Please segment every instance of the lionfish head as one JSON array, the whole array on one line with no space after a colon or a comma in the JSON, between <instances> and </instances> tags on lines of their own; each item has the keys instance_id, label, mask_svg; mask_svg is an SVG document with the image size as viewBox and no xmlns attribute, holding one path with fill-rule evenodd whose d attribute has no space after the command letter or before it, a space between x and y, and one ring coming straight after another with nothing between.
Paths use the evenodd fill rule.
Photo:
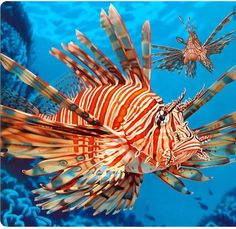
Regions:
<instances>
[{"instance_id":1,"label":"lionfish head","mask_svg":"<svg viewBox=\"0 0 236 229\"><path fill-rule=\"evenodd\" d=\"M196 31L196 26L195 26L192 24L191 23L190 17L188 17L188 22L186 25L185 23L181 17L179 15L178 17L180 21L184 26L184 27L186 30L190 35L190 36L195 37L197 38Z\"/></svg>"},{"instance_id":2,"label":"lionfish head","mask_svg":"<svg viewBox=\"0 0 236 229\"><path fill-rule=\"evenodd\" d=\"M166 158L169 160L166 166L181 164L182 163L201 151L200 142L195 132L196 131L191 130L188 124L184 119L183 114L180 103L184 97L186 90L185 90L178 99L168 104L161 109L158 113L156 117L156 121L160 129L160 132L163 133L162 136L163 142L162 147L165 147L161 150L165 152L169 151L170 158Z\"/></svg>"}]
</instances>

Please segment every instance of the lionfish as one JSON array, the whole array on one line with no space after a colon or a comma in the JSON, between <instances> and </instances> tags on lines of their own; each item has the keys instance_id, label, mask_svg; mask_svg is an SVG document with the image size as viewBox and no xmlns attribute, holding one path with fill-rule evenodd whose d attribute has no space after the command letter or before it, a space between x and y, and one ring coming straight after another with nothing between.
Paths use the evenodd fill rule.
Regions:
<instances>
[{"instance_id":1,"label":"lionfish","mask_svg":"<svg viewBox=\"0 0 236 229\"><path fill-rule=\"evenodd\" d=\"M100 18L100 24L105 31L122 68L123 73L80 31L75 32L80 43L90 50L92 55L88 55L84 50L73 42L61 45L72 57L53 47L50 53L65 64L74 72L74 76L83 83L83 87L77 86L77 94L72 98L48 84L42 79L1 53L1 63L5 69L17 75L21 80L35 89L43 96L57 104L59 109L54 113L50 114L41 113L39 109L30 102L24 102L30 112L26 112L1 105L2 138L1 155L5 156L10 155L18 158L29 159L35 159L38 163L32 168L22 172L29 176L51 176L48 182L32 192L39 195L34 199L40 202L36 205L50 213L60 210L64 212L76 209L93 207L95 215L104 211L115 214L122 209L132 209L137 198L145 173L152 173L176 190L184 194L191 194L182 181L181 178L198 181L205 181L211 178L204 175L198 168L203 168L235 162L235 135L236 112L234 112L218 120L193 130L189 126L186 120L227 85L236 79L236 66L228 71L206 90L201 90L193 99L182 102L186 91L181 94L178 99L165 105L161 97L155 94L150 87L151 63L151 36L149 20L144 23L142 29L142 66L124 23L115 8L111 4L108 15L102 8Z\"/></svg>"},{"instance_id":2,"label":"lionfish","mask_svg":"<svg viewBox=\"0 0 236 229\"><path fill-rule=\"evenodd\" d=\"M201 41L199 39L195 29L190 23L190 18L188 18L188 23L186 26L183 20L179 17L180 20L189 34L187 41L180 37L176 37L176 41L186 46L183 50L167 46L163 46L154 44L151 47L160 49L162 51L154 53L153 56L157 58L152 62L156 64L156 69L172 71L177 70L180 74L184 66L186 70L185 72L186 76L194 77L196 74L196 62L200 62L211 74L214 69L213 65L209 57L214 54L220 54L225 47L233 40L236 39L235 35L236 30L227 33L219 38L213 40L217 33L222 30L225 25L229 23L231 19L235 16L236 12L234 10L220 22L220 23L210 35L202 45Z\"/></svg>"}]
</instances>

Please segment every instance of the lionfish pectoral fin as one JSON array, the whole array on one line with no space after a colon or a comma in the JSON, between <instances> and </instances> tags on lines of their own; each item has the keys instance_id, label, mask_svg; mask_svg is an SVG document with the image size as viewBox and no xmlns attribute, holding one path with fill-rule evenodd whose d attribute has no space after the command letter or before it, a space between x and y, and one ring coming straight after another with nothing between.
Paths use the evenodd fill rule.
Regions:
<instances>
[{"instance_id":1,"label":"lionfish pectoral fin","mask_svg":"<svg viewBox=\"0 0 236 229\"><path fill-rule=\"evenodd\" d=\"M211 177L206 176L199 171L199 170L191 168L183 168L185 167L176 168L176 166L171 166L173 167L170 167L169 171L175 175L179 176L186 179L197 181L207 181L211 179Z\"/></svg>"},{"instance_id":2,"label":"lionfish pectoral fin","mask_svg":"<svg viewBox=\"0 0 236 229\"><path fill-rule=\"evenodd\" d=\"M94 182L93 184L81 187L79 183L82 178L78 178L76 183L71 187L71 191L67 191L63 192L48 190L45 188L41 188L33 191L35 194L39 194L36 200L45 201L39 204L44 210L48 210L47 213L49 214L58 210L62 210L64 212L81 208L87 208L91 207L95 210L94 215L96 215L104 211L108 214L112 212L115 214L119 212L122 208L132 208L137 198L142 181L143 177L142 175L135 174L129 173L125 173L124 178L117 181L104 181Z\"/></svg>"},{"instance_id":3,"label":"lionfish pectoral fin","mask_svg":"<svg viewBox=\"0 0 236 229\"><path fill-rule=\"evenodd\" d=\"M214 68L214 67L209 57L210 56L205 56L207 57L201 58L200 62L211 74L213 72Z\"/></svg>"},{"instance_id":4,"label":"lionfish pectoral fin","mask_svg":"<svg viewBox=\"0 0 236 229\"><path fill-rule=\"evenodd\" d=\"M72 100L86 87L81 79L76 76L76 75L72 73L67 73L69 74L65 74L60 77L55 81L51 84L54 85L56 89L57 88L66 96L70 99ZM39 110L40 114L42 114L46 116L51 116L56 114L61 108L61 106L50 99L40 94L36 96L35 96L32 102L37 108Z\"/></svg>"},{"instance_id":5,"label":"lionfish pectoral fin","mask_svg":"<svg viewBox=\"0 0 236 229\"><path fill-rule=\"evenodd\" d=\"M44 159L48 159L56 157L62 157L68 155L73 154L74 150L85 144L89 144L89 138L100 138L101 136L105 137L106 133L92 126L66 125L62 123L54 121L46 120L37 116L19 111L5 106L0 106L1 128L2 128L1 135L1 148L7 149L5 155L8 154L20 158L28 158L35 159L39 158Z\"/></svg>"},{"instance_id":6,"label":"lionfish pectoral fin","mask_svg":"<svg viewBox=\"0 0 236 229\"><path fill-rule=\"evenodd\" d=\"M155 59L151 62L156 65L155 69L156 68L157 68L161 70L166 70L171 71L178 70L180 73L184 66L184 60L183 53L181 50L174 48L166 46L152 45L152 47L157 48L161 50L165 50L162 52L157 52L152 54Z\"/></svg>"},{"instance_id":7,"label":"lionfish pectoral fin","mask_svg":"<svg viewBox=\"0 0 236 229\"><path fill-rule=\"evenodd\" d=\"M157 171L153 173L156 175L163 181L171 187L177 191L182 193L185 194L192 194L192 192L190 192L181 180L176 177L173 173L167 170L162 170L164 171Z\"/></svg>"},{"instance_id":8,"label":"lionfish pectoral fin","mask_svg":"<svg viewBox=\"0 0 236 229\"><path fill-rule=\"evenodd\" d=\"M236 80L236 66L234 66L225 73L214 83L199 96L192 104L185 109L183 115L185 120L193 114L201 107L205 104L211 99L227 85Z\"/></svg>"},{"instance_id":9,"label":"lionfish pectoral fin","mask_svg":"<svg viewBox=\"0 0 236 229\"><path fill-rule=\"evenodd\" d=\"M219 133L223 131L225 131L232 128L236 127L236 112L232 112L231 114L226 115L221 118L217 120L202 126L194 130L194 131L198 131L198 136L209 135Z\"/></svg>"},{"instance_id":10,"label":"lionfish pectoral fin","mask_svg":"<svg viewBox=\"0 0 236 229\"><path fill-rule=\"evenodd\" d=\"M234 11L230 13L217 25L217 26L213 32L212 32L203 45L203 46L207 46L209 44L219 31L221 31L225 25L229 23L231 19L235 16L236 12Z\"/></svg>"},{"instance_id":11,"label":"lionfish pectoral fin","mask_svg":"<svg viewBox=\"0 0 236 229\"><path fill-rule=\"evenodd\" d=\"M190 167L201 168L206 168L216 166L228 164L230 163L230 159L227 157L221 156L217 156L209 155L210 159L211 160L205 161L207 160L198 160L200 159L193 160L191 159L187 161L182 163L182 166Z\"/></svg>"},{"instance_id":12,"label":"lionfish pectoral fin","mask_svg":"<svg viewBox=\"0 0 236 229\"><path fill-rule=\"evenodd\" d=\"M216 147L229 146L229 148L227 147L224 148L224 150L227 150L227 154L236 155L236 154L235 150L232 149L236 147L232 147L236 144L236 131L234 130L230 130L232 131L227 132L212 134L210 136L211 139L208 142L204 143L203 142L202 148L203 146L205 150L206 149L210 151L216 152L220 150L218 149ZM231 147L232 151L230 152L229 150ZM215 146L215 150L214 148ZM211 147L211 150L210 149Z\"/></svg>"},{"instance_id":13,"label":"lionfish pectoral fin","mask_svg":"<svg viewBox=\"0 0 236 229\"><path fill-rule=\"evenodd\" d=\"M17 109L21 111L36 115L40 112L37 106L35 106L35 104L30 102L28 99L22 96L18 92L8 88L1 88L1 97L0 95L1 101L1 105L7 106L12 108Z\"/></svg>"},{"instance_id":14,"label":"lionfish pectoral fin","mask_svg":"<svg viewBox=\"0 0 236 229\"><path fill-rule=\"evenodd\" d=\"M209 56L215 54L220 54L227 45L229 45L230 42L236 39L236 36L234 35L232 35L236 33L236 30L234 30L230 32L217 39L205 46L204 46L207 51L207 55Z\"/></svg>"}]
</instances>

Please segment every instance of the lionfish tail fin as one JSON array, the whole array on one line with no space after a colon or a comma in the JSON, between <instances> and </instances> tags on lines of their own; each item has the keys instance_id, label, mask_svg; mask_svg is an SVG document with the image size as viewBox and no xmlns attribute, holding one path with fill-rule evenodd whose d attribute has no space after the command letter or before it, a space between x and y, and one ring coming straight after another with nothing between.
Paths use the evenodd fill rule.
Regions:
<instances>
[{"instance_id":1,"label":"lionfish tail fin","mask_svg":"<svg viewBox=\"0 0 236 229\"><path fill-rule=\"evenodd\" d=\"M200 108L204 105L210 100L227 85L231 83L236 80L236 66L234 66L225 73L207 89L195 100L191 104L191 105L187 107L184 111L183 115L186 120L188 118L193 114Z\"/></svg>"}]
</instances>

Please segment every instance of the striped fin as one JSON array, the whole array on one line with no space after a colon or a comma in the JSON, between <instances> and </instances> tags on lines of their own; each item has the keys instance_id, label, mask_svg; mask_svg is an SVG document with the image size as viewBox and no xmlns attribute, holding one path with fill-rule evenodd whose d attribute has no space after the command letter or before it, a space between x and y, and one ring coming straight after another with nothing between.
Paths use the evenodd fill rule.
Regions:
<instances>
[{"instance_id":1,"label":"striped fin","mask_svg":"<svg viewBox=\"0 0 236 229\"><path fill-rule=\"evenodd\" d=\"M195 130L199 131L197 136L200 136L208 134L213 134L218 133L224 130L231 128L235 128L236 126L236 112L234 112L232 113L227 115L217 120L206 125L200 127Z\"/></svg>"},{"instance_id":2,"label":"striped fin","mask_svg":"<svg viewBox=\"0 0 236 229\"><path fill-rule=\"evenodd\" d=\"M68 73L70 74L65 74L51 84L70 99L73 100L81 91L85 90L85 86L82 80L79 78L73 73ZM54 115L61 109L60 105L47 98L40 94L39 93L32 101L32 103L36 106L40 113L45 115L48 116Z\"/></svg>"},{"instance_id":3,"label":"striped fin","mask_svg":"<svg viewBox=\"0 0 236 229\"><path fill-rule=\"evenodd\" d=\"M171 187L177 191L182 193L185 194L191 194L193 193L189 191L180 179L179 179L173 174L167 170L158 171L158 170L155 172L154 172L159 178Z\"/></svg>"},{"instance_id":4,"label":"striped fin","mask_svg":"<svg viewBox=\"0 0 236 229\"><path fill-rule=\"evenodd\" d=\"M188 118L193 114L201 107L205 104L211 99L227 85L232 82L236 79L236 66L234 66L225 73L213 84L203 93L202 92L201 96L192 103L191 106L186 109L183 114L185 120L186 119Z\"/></svg>"},{"instance_id":5,"label":"striped fin","mask_svg":"<svg viewBox=\"0 0 236 229\"><path fill-rule=\"evenodd\" d=\"M79 77L84 81L84 83L88 85L89 86L97 86L102 85L102 82L100 81L96 78L88 71L75 61L63 53L59 50L55 48L52 48L49 53L64 63Z\"/></svg>"},{"instance_id":6,"label":"striped fin","mask_svg":"<svg viewBox=\"0 0 236 229\"><path fill-rule=\"evenodd\" d=\"M114 5L110 5L109 10L109 16L107 16L104 10L101 11L101 15L100 22L102 27L106 31L107 35L111 41L112 47L117 56L120 63L123 69L134 82L136 77L133 74L134 72L136 76L137 76L144 86L148 86L149 85L147 80L141 67L140 66L139 60L134 47L131 41L130 37L126 28L120 16L116 10L113 6Z\"/></svg>"},{"instance_id":7,"label":"striped fin","mask_svg":"<svg viewBox=\"0 0 236 229\"><path fill-rule=\"evenodd\" d=\"M78 115L89 123L93 125L100 125L98 120L95 120L92 116L82 109L80 108L67 97L56 89L35 75L31 72L8 57L2 54L1 53L0 58L1 62L4 68L9 71L15 74L24 82L35 89L36 90L41 94L46 97L50 99L61 106L67 108L67 109L72 111Z\"/></svg>"},{"instance_id":8,"label":"striped fin","mask_svg":"<svg viewBox=\"0 0 236 229\"><path fill-rule=\"evenodd\" d=\"M222 146L231 144L235 144L236 142L236 130L233 130L227 133L222 133L212 134L211 136L211 140L208 142L202 145L205 147L210 146ZM232 152L232 154L235 154L236 152Z\"/></svg>"},{"instance_id":9,"label":"striped fin","mask_svg":"<svg viewBox=\"0 0 236 229\"><path fill-rule=\"evenodd\" d=\"M68 46L62 44L63 49L69 52L73 55L78 59L92 71L94 72L101 82L103 84L115 84L115 80L112 78L114 78L110 72L105 69L100 65L91 57L87 54L78 46L75 43L71 42L67 45Z\"/></svg>"},{"instance_id":10,"label":"striped fin","mask_svg":"<svg viewBox=\"0 0 236 229\"><path fill-rule=\"evenodd\" d=\"M148 80L150 80L151 76L151 41L151 36L150 25L149 21L146 21L143 26L142 31L142 56L143 66L143 70Z\"/></svg>"},{"instance_id":11,"label":"striped fin","mask_svg":"<svg viewBox=\"0 0 236 229\"><path fill-rule=\"evenodd\" d=\"M121 42L118 38L116 34L113 26L112 23L104 10L103 9L101 10L100 21L101 27L104 29L111 43L113 51L114 51L121 65L123 70L128 74L129 69L131 69L130 63L129 63L127 59Z\"/></svg>"},{"instance_id":12,"label":"striped fin","mask_svg":"<svg viewBox=\"0 0 236 229\"><path fill-rule=\"evenodd\" d=\"M125 83L125 77L109 58L102 53L82 32L76 30L76 35L81 44L85 45L94 55L98 61L102 63L113 76L114 78L114 80L118 80L120 85Z\"/></svg>"},{"instance_id":13,"label":"striped fin","mask_svg":"<svg viewBox=\"0 0 236 229\"><path fill-rule=\"evenodd\" d=\"M211 177L208 177L202 174L199 170L191 168L183 168L185 167L176 168L176 166L171 166L169 169L169 171L175 175L179 176L186 179L197 181L207 181L211 179Z\"/></svg>"},{"instance_id":14,"label":"striped fin","mask_svg":"<svg viewBox=\"0 0 236 229\"><path fill-rule=\"evenodd\" d=\"M220 142L217 143L219 144L215 144L209 145L207 144L203 145L204 149L204 150L209 151L213 153L216 152L220 152L220 155L230 155L235 154L236 150L236 145L233 141L233 143L228 142L228 144L220 144Z\"/></svg>"},{"instance_id":15,"label":"striped fin","mask_svg":"<svg viewBox=\"0 0 236 229\"><path fill-rule=\"evenodd\" d=\"M46 201L37 205L40 206L45 210L49 210L46 212L49 214L58 210L62 210L64 212L81 208L87 208L91 207L95 210L94 215L98 214L104 211L108 214L112 212L115 214L119 212L122 208L126 209L128 208L132 208L138 195L140 186L141 186L143 176L138 174L126 173L124 178L115 183L106 182L90 186L89 186L83 190L79 190L72 192L68 192L52 191L42 188L32 191L36 194L40 194L38 198L37 196L35 200ZM99 189L96 188L99 186Z\"/></svg>"},{"instance_id":16,"label":"striped fin","mask_svg":"<svg viewBox=\"0 0 236 229\"><path fill-rule=\"evenodd\" d=\"M186 76L195 77L196 73L196 71L197 67L196 62L192 61L189 61L186 66ZM211 68L208 68L208 63L212 63L207 61L209 60L208 59L200 62L209 70Z\"/></svg>"},{"instance_id":17,"label":"striped fin","mask_svg":"<svg viewBox=\"0 0 236 229\"><path fill-rule=\"evenodd\" d=\"M184 65L183 60L184 60L182 51L179 49L174 48L166 46L162 46L153 44L152 47L155 48L162 50L164 50L164 52L157 52L152 54L154 58L155 59L151 62L156 65L155 69L156 68L163 70L165 70L174 71L175 69L179 71L180 73L183 68Z\"/></svg>"},{"instance_id":18,"label":"striped fin","mask_svg":"<svg viewBox=\"0 0 236 229\"><path fill-rule=\"evenodd\" d=\"M66 125L59 122L54 122L49 120L45 120L37 116L18 111L14 109L2 106L1 107L0 111L2 128L1 135L2 140L1 145L3 154L9 154L21 158L47 158L62 157L69 154L74 154L74 150L81 147L85 144L89 147L90 138L93 138L95 143L102 136L104 136L105 132L99 130L99 128L95 128L92 126ZM74 141L76 136L77 141ZM97 145L96 148L100 148Z\"/></svg>"},{"instance_id":19,"label":"striped fin","mask_svg":"<svg viewBox=\"0 0 236 229\"><path fill-rule=\"evenodd\" d=\"M49 121L39 117L8 108L2 107L1 114L3 129L1 133L4 144L2 148L7 147L8 151L4 154L10 154L16 157L23 158L32 158L43 159L37 165L28 170L23 170L24 174L32 176L47 175L54 173L58 174L52 178L50 183L35 191L35 193L43 194L36 199L43 200L50 198L45 202L38 205L44 209L48 209L50 213L63 208L67 206L70 210L84 206L88 207L92 206L98 213L107 210L107 213L120 210L123 205L125 208L132 207L137 197L141 180L139 175L132 175L124 174L124 161L121 162L116 151L112 156L109 145L107 149L110 152L104 157L99 157L106 152L104 146L105 137L103 137L101 142L97 141L99 146L86 152L75 151L75 146L81 146L73 142L75 136L83 138L88 141L90 137L93 137L95 142L97 136L87 136L87 131L85 126L81 127L81 131L71 131L80 127L78 126L64 125L60 123ZM107 139L108 143L113 139ZM98 147L103 147L103 149L99 149ZM86 147L90 146L86 143ZM127 153L124 149L123 153ZM112 199L107 198L112 196ZM94 128L89 126L88 128Z\"/></svg>"},{"instance_id":20,"label":"striped fin","mask_svg":"<svg viewBox=\"0 0 236 229\"><path fill-rule=\"evenodd\" d=\"M209 155L210 159L211 160L205 161L207 160L201 160L195 159L197 160L191 160L191 159L187 161L182 163L182 166L192 167L199 168L207 168L209 167L223 165L231 163L231 161L228 157L222 156L215 156Z\"/></svg>"},{"instance_id":21,"label":"striped fin","mask_svg":"<svg viewBox=\"0 0 236 229\"><path fill-rule=\"evenodd\" d=\"M136 51L132 43L131 39L123 21L119 14L113 5L111 4L109 8L109 17L111 21L116 34L121 43L122 46L128 62L131 67L131 69L138 77L143 84L144 86L148 86L149 84L140 65L139 59L137 55Z\"/></svg>"},{"instance_id":22,"label":"striped fin","mask_svg":"<svg viewBox=\"0 0 236 229\"><path fill-rule=\"evenodd\" d=\"M232 31L228 33L227 33L221 37L212 42L205 46L206 50L207 48L207 53L208 55L217 54L221 53L222 51L231 41L236 39L236 36L232 34L236 33L236 30L234 30Z\"/></svg>"},{"instance_id":23,"label":"striped fin","mask_svg":"<svg viewBox=\"0 0 236 229\"><path fill-rule=\"evenodd\" d=\"M223 27L230 22L230 21L236 13L236 11L232 11L234 12L229 13L220 23L210 35L207 39L203 45L203 46L207 46L212 40L220 30L222 30Z\"/></svg>"},{"instance_id":24,"label":"striped fin","mask_svg":"<svg viewBox=\"0 0 236 229\"><path fill-rule=\"evenodd\" d=\"M1 88L1 97L0 95L1 100L1 104L18 110L32 114L39 114L39 110L37 106L36 106L27 99L19 94L18 92L8 88Z\"/></svg>"}]
</instances>

